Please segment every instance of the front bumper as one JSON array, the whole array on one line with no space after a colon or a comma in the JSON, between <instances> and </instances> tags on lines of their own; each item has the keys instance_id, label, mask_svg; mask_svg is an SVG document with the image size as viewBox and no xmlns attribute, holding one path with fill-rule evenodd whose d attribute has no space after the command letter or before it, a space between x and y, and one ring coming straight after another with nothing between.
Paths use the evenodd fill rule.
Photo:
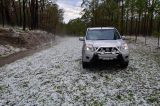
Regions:
<instances>
[{"instance_id":1,"label":"front bumper","mask_svg":"<svg viewBox=\"0 0 160 106\"><path fill-rule=\"evenodd\" d=\"M98 60L122 60L126 62L130 61L129 60L129 52L128 51L124 51L119 53L112 53L102 54L95 52L88 51L84 51L82 55L82 58L84 62L90 62Z\"/></svg>"}]
</instances>

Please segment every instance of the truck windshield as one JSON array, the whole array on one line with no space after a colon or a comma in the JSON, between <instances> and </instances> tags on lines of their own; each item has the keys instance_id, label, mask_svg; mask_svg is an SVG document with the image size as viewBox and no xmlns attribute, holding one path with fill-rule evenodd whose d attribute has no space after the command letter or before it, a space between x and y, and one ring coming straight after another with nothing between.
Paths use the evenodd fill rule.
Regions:
<instances>
[{"instance_id":1,"label":"truck windshield","mask_svg":"<svg viewBox=\"0 0 160 106\"><path fill-rule=\"evenodd\" d=\"M94 30L88 30L86 38L88 40L115 40L120 39L120 36L118 32L114 29L96 29Z\"/></svg>"}]
</instances>

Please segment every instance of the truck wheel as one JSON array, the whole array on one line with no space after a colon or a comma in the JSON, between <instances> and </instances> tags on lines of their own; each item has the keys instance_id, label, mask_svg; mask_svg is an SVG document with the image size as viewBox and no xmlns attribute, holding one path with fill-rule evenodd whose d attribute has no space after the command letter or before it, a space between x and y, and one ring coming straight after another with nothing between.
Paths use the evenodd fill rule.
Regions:
<instances>
[{"instance_id":1,"label":"truck wheel","mask_svg":"<svg viewBox=\"0 0 160 106\"><path fill-rule=\"evenodd\" d=\"M122 62L121 64L121 68L127 68L129 63L130 62Z\"/></svg>"},{"instance_id":2,"label":"truck wheel","mask_svg":"<svg viewBox=\"0 0 160 106\"><path fill-rule=\"evenodd\" d=\"M82 66L84 69L88 68L88 64L89 65L87 62L83 62L82 60Z\"/></svg>"}]
</instances>

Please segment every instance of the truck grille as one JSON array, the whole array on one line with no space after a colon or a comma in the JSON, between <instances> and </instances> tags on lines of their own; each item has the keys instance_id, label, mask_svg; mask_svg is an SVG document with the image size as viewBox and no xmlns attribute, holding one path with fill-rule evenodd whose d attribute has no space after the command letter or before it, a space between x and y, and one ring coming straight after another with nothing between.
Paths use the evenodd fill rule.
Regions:
<instances>
[{"instance_id":1,"label":"truck grille","mask_svg":"<svg viewBox=\"0 0 160 106\"><path fill-rule=\"evenodd\" d=\"M98 48L96 49L97 53L109 53L116 52L117 54L118 50L118 49L114 47L100 47L102 48Z\"/></svg>"}]
</instances>

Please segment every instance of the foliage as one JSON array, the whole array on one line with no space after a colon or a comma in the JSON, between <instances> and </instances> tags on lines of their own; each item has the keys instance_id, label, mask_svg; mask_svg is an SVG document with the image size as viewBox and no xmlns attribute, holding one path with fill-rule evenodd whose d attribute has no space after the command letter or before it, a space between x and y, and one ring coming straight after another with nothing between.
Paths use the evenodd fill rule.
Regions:
<instances>
[{"instance_id":1,"label":"foliage","mask_svg":"<svg viewBox=\"0 0 160 106\"><path fill-rule=\"evenodd\" d=\"M108 26L112 26L116 27L120 30L125 32L127 34L140 34L151 35L157 28L157 20L160 15L160 1L158 0L100 0L102 1L96 0L98 1L92 0L83 0L82 7L84 8L83 11L83 15L81 19L84 20L88 27L89 26L93 27L96 26L103 26L101 27ZM120 25L124 23L126 24L124 25ZM146 30L147 28L147 32L146 34Z\"/></svg>"},{"instance_id":2,"label":"foliage","mask_svg":"<svg viewBox=\"0 0 160 106\"><path fill-rule=\"evenodd\" d=\"M86 26L84 22L79 18L72 20L70 20L66 27L67 31L68 34L71 35L75 35L80 36L81 34L81 36L85 34L86 28Z\"/></svg>"}]
</instances>

